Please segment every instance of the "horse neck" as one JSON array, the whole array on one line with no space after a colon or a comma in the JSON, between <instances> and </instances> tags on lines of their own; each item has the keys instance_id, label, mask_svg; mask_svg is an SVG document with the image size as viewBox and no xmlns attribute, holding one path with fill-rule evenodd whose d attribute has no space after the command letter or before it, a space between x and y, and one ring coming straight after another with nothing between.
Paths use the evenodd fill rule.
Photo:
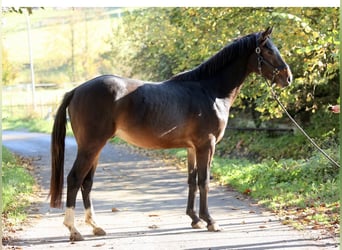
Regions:
<instances>
[{"instance_id":1,"label":"horse neck","mask_svg":"<svg viewBox=\"0 0 342 250\"><path fill-rule=\"evenodd\" d=\"M247 66L248 61L248 57L238 59L240 60L232 64L230 64L225 67L219 72L213 76L209 79L202 81L202 85L207 89L213 94L215 98L226 98L231 99L231 104L233 100L234 101L241 87L243 82L249 73Z\"/></svg>"}]
</instances>

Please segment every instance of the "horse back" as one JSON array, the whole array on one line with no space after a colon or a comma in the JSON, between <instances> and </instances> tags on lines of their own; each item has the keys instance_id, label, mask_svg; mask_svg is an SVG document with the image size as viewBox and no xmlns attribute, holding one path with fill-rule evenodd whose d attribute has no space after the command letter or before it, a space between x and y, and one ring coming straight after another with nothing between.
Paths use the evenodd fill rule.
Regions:
<instances>
[{"instance_id":1,"label":"horse back","mask_svg":"<svg viewBox=\"0 0 342 250\"><path fill-rule=\"evenodd\" d=\"M145 83L140 81L113 76L101 76L79 86L75 91L74 97L69 107L69 113L74 134L79 144L91 146L92 143L104 143L113 136L117 136L134 145L147 148L159 148L192 147L196 144L200 144L207 140L210 133L219 137L226 124L218 117L214 99L197 83L164 82L160 83Z\"/></svg>"},{"instance_id":2,"label":"horse back","mask_svg":"<svg viewBox=\"0 0 342 250\"><path fill-rule=\"evenodd\" d=\"M215 99L196 82L164 82L156 84L145 84L140 86L130 93L124 98L117 101L117 107L120 114L116 123L116 135L129 142L138 146L149 148L177 148L192 147L207 142L210 133L220 137L226 125L226 118L222 119L218 116L216 108Z\"/></svg>"}]
</instances>

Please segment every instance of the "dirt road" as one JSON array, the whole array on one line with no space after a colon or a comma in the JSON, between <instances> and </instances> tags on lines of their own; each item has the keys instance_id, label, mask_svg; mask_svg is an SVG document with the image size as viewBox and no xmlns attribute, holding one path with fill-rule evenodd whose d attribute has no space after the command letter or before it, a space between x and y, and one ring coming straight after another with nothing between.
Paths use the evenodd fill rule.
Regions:
<instances>
[{"instance_id":1,"label":"dirt road","mask_svg":"<svg viewBox=\"0 0 342 250\"><path fill-rule=\"evenodd\" d=\"M187 174L161 159L152 159L134 152L127 147L108 144L103 150L95 177L92 195L93 202L98 224L107 231L107 236L96 237L92 235L91 228L84 224L83 205L79 194L76 209L76 225L86 241L69 243L69 233L63 224L63 210L49 208L49 203L47 199L50 176L50 136L45 134L8 131L3 131L3 144L15 153L34 158L36 176L42 188L39 196L37 209L33 209L28 225L16 234L16 239L13 244L24 249L153 249L271 249L338 249L333 239L322 237L317 232L303 231L298 232L280 223L276 217L260 208L253 202L245 199L237 193L218 186L212 183L209 195L209 208L212 215L224 230L216 233L190 228L191 220L185 214L187 195ZM76 148L75 141L71 138L66 138L66 176L74 159Z\"/></svg>"}]
</instances>

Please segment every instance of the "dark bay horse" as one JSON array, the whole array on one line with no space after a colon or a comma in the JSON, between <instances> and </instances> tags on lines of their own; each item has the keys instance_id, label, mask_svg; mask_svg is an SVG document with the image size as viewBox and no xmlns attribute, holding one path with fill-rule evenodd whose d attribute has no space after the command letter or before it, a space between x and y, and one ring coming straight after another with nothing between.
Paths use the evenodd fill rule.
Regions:
<instances>
[{"instance_id":1,"label":"dark bay horse","mask_svg":"<svg viewBox=\"0 0 342 250\"><path fill-rule=\"evenodd\" d=\"M268 28L264 31L250 34L235 40L222 49L215 55L192 70L177 75L168 80L158 83L145 83L141 81L110 75L103 75L82 84L66 94L57 112L53 128L51 149L52 159L52 168L50 192L51 198L50 207L61 207L64 172L64 144L67 118L65 109L68 109L72 129L78 145L77 156L72 168L67 177L67 190L66 211L64 225L70 229L70 239L74 241L84 239L74 226L74 214L76 195L81 187L82 194L85 211L85 221L92 226L95 235L104 235L105 231L96 224L90 196L94 175L101 150L110 138L117 136L132 144L142 147L154 149L175 148L188 148L188 181L189 189L186 213L192 218L192 228L203 228L206 221L208 231L219 231L220 227L209 214L208 207L208 192L211 162L215 151L215 145L222 139L228 120L229 110L238 94L243 82L247 75L253 72L260 74L283 88L292 82L292 75L289 67L282 58L269 37L273 28ZM200 196L199 215L195 212L195 198L198 187Z\"/></svg>"}]
</instances>

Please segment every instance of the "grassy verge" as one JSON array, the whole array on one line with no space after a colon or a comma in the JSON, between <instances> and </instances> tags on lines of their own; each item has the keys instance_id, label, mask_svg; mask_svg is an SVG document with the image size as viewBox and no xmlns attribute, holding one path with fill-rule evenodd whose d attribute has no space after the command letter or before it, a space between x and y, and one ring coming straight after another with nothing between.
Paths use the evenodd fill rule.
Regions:
<instances>
[{"instance_id":1,"label":"grassy verge","mask_svg":"<svg viewBox=\"0 0 342 250\"><path fill-rule=\"evenodd\" d=\"M32 117L12 118L7 118L2 120L2 129L5 130L27 130L31 132L51 133L52 131L53 123L53 119L45 120L31 116ZM67 127L67 133L68 135L72 135L72 131L70 126L68 124Z\"/></svg>"},{"instance_id":2,"label":"grassy verge","mask_svg":"<svg viewBox=\"0 0 342 250\"><path fill-rule=\"evenodd\" d=\"M19 130L23 129L27 130L31 132L35 132L50 133L52 129L53 120L44 120L37 118L31 117L27 117L25 118L20 118L22 119L14 118L7 118L2 120L2 126L3 130Z\"/></svg>"},{"instance_id":3,"label":"grassy verge","mask_svg":"<svg viewBox=\"0 0 342 250\"><path fill-rule=\"evenodd\" d=\"M283 223L292 225L299 229L305 228L318 229L326 229L337 235L339 228L339 189L340 181L338 177L338 171L332 167L326 159L319 155L315 155L307 160L293 160L289 159L280 161L268 160L259 163L255 163L245 160L227 160L220 158L216 158L214 162L212 171L214 175L221 183L225 185L229 184L240 192L250 196L257 200L261 204L275 212L283 218Z\"/></svg>"},{"instance_id":4,"label":"grassy verge","mask_svg":"<svg viewBox=\"0 0 342 250\"><path fill-rule=\"evenodd\" d=\"M12 226L22 221L26 218L25 208L29 205L29 198L32 194L34 189L35 181L31 174L27 171L27 164L17 158L6 148L2 146L2 218L6 228L6 226Z\"/></svg>"}]
</instances>

